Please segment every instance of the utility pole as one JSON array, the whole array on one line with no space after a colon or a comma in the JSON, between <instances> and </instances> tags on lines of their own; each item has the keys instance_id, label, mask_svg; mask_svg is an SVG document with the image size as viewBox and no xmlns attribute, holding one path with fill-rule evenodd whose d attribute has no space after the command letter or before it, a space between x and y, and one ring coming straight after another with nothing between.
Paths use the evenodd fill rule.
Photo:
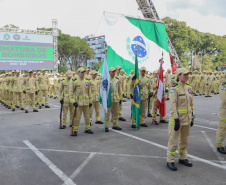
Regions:
<instances>
[{"instance_id":1,"label":"utility pole","mask_svg":"<svg viewBox=\"0 0 226 185\"><path fill-rule=\"evenodd\" d=\"M192 63L191 68L191 72L193 72L193 48L192 50Z\"/></svg>"}]
</instances>

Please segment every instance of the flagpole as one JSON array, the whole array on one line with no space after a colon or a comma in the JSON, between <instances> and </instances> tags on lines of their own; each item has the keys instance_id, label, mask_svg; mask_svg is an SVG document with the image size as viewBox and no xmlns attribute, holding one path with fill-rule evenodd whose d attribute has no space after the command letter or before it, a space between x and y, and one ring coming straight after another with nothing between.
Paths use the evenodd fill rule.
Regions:
<instances>
[{"instance_id":1,"label":"flagpole","mask_svg":"<svg viewBox=\"0 0 226 185\"><path fill-rule=\"evenodd\" d=\"M105 130L105 120L106 116L105 116L106 114L106 110L104 108L104 132Z\"/></svg>"}]
</instances>

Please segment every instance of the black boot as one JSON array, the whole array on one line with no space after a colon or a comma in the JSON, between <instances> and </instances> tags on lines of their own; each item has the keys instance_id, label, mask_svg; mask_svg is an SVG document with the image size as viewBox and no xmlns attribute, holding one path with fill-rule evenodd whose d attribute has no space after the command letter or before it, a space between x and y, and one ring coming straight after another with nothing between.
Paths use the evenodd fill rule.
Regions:
<instances>
[{"instance_id":1,"label":"black boot","mask_svg":"<svg viewBox=\"0 0 226 185\"><path fill-rule=\"evenodd\" d=\"M16 108L21 108L18 106L16 106Z\"/></svg>"},{"instance_id":2,"label":"black boot","mask_svg":"<svg viewBox=\"0 0 226 185\"><path fill-rule=\"evenodd\" d=\"M184 165L188 167L192 167L192 163L188 161L188 159L183 160L179 159L179 163Z\"/></svg>"},{"instance_id":3,"label":"black boot","mask_svg":"<svg viewBox=\"0 0 226 185\"><path fill-rule=\"evenodd\" d=\"M48 105L44 107L46 108L51 108L48 106Z\"/></svg>"},{"instance_id":4,"label":"black boot","mask_svg":"<svg viewBox=\"0 0 226 185\"><path fill-rule=\"evenodd\" d=\"M25 113L28 113L28 110L25 110Z\"/></svg>"},{"instance_id":5,"label":"black boot","mask_svg":"<svg viewBox=\"0 0 226 185\"><path fill-rule=\"evenodd\" d=\"M59 129L65 129L67 127L64 125Z\"/></svg>"},{"instance_id":6,"label":"black boot","mask_svg":"<svg viewBox=\"0 0 226 185\"><path fill-rule=\"evenodd\" d=\"M103 122L101 121L96 121L95 124L103 124Z\"/></svg>"},{"instance_id":7,"label":"black boot","mask_svg":"<svg viewBox=\"0 0 226 185\"><path fill-rule=\"evenodd\" d=\"M24 108L22 108L19 110L24 110Z\"/></svg>"},{"instance_id":8,"label":"black boot","mask_svg":"<svg viewBox=\"0 0 226 185\"><path fill-rule=\"evenodd\" d=\"M175 164L173 163L175 162L167 162L167 166L170 170L175 171L177 171L177 168Z\"/></svg>"},{"instance_id":9,"label":"black boot","mask_svg":"<svg viewBox=\"0 0 226 185\"><path fill-rule=\"evenodd\" d=\"M39 106L39 109L42 109L42 106Z\"/></svg>"},{"instance_id":10,"label":"black boot","mask_svg":"<svg viewBox=\"0 0 226 185\"><path fill-rule=\"evenodd\" d=\"M122 117L120 117L119 120L122 121L126 121L126 119Z\"/></svg>"},{"instance_id":11,"label":"black boot","mask_svg":"<svg viewBox=\"0 0 226 185\"><path fill-rule=\"evenodd\" d=\"M11 109L11 106L8 106L8 109Z\"/></svg>"},{"instance_id":12,"label":"black boot","mask_svg":"<svg viewBox=\"0 0 226 185\"><path fill-rule=\"evenodd\" d=\"M152 117L152 114L148 113L147 117Z\"/></svg>"},{"instance_id":13,"label":"black boot","mask_svg":"<svg viewBox=\"0 0 226 185\"><path fill-rule=\"evenodd\" d=\"M77 131L74 131L72 135L69 136L77 136Z\"/></svg>"},{"instance_id":14,"label":"black boot","mask_svg":"<svg viewBox=\"0 0 226 185\"><path fill-rule=\"evenodd\" d=\"M223 147L219 147L218 146L217 151L222 154L226 154L225 148Z\"/></svg>"},{"instance_id":15,"label":"black boot","mask_svg":"<svg viewBox=\"0 0 226 185\"><path fill-rule=\"evenodd\" d=\"M152 124L159 125L157 121L152 121Z\"/></svg>"},{"instance_id":16,"label":"black boot","mask_svg":"<svg viewBox=\"0 0 226 185\"><path fill-rule=\"evenodd\" d=\"M148 125L144 123L145 124L140 124L140 126L144 127L148 127Z\"/></svg>"},{"instance_id":17,"label":"black boot","mask_svg":"<svg viewBox=\"0 0 226 185\"><path fill-rule=\"evenodd\" d=\"M109 128L105 128L105 132L109 132Z\"/></svg>"},{"instance_id":18,"label":"black boot","mask_svg":"<svg viewBox=\"0 0 226 185\"><path fill-rule=\"evenodd\" d=\"M12 110L13 111L15 111L14 107Z\"/></svg>"},{"instance_id":19,"label":"black boot","mask_svg":"<svg viewBox=\"0 0 226 185\"><path fill-rule=\"evenodd\" d=\"M168 123L168 121L164 120L160 120L160 123Z\"/></svg>"},{"instance_id":20,"label":"black boot","mask_svg":"<svg viewBox=\"0 0 226 185\"><path fill-rule=\"evenodd\" d=\"M112 129L117 130L121 130L123 129L118 126L114 127L112 127Z\"/></svg>"},{"instance_id":21,"label":"black boot","mask_svg":"<svg viewBox=\"0 0 226 185\"><path fill-rule=\"evenodd\" d=\"M45 106L43 103L42 106Z\"/></svg>"},{"instance_id":22,"label":"black boot","mask_svg":"<svg viewBox=\"0 0 226 185\"><path fill-rule=\"evenodd\" d=\"M125 100L123 100L123 102L128 102Z\"/></svg>"},{"instance_id":23,"label":"black boot","mask_svg":"<svg viewBox=\"0 0 226 185\"><path fill-rule=\"evenodd\" d=\"M90 130L85 130L85 133L92 134L94 133L89 129Z\"/></svg>"},{"instance_id":24,"label":"black boot","mask_svg":"<svg viewBox=\"0 0 226 185\"><path fill-rule=\"evenodd\" d=\"M38 112L38 110L36 109L34 109L33 112Z\"/></svg>"},{"instance_id":25,"label":"black boot","mask_svg":"<svg viewBox=\"0 0 226 185\"><path fill-rule=\"evenodd\" d=\"M131 128L137 128L136 125L131 125Z\"/></svg>"}]
</instances>

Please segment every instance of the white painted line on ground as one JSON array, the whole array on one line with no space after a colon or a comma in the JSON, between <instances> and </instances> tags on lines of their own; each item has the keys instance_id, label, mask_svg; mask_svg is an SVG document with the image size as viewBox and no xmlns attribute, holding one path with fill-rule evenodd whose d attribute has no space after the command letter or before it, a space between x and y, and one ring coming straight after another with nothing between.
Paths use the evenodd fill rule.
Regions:
<instances>
[{"instance_id":1,"label":"white painted line on ground","mask_svg":"<svg viewBox=\"0 0 226 185\"><path fill-rule=\"evenodd\" d=\"M205 131L201 131L203 135L209 144L213 151L216 155L220 162L223 161L224 161L224 159L221 155L221 154L217 152L216 147L212 142L207 135ZM222 166L226 166L225 162L220 164L224 165Z\"/></svg>"},{"instance_id":2,"label":"white painted line on ground","mask_svg":"<svg viewBox=\"0 0 226 185\"><path fill-rule=\"evenodd\" d=\"M40 151L44 151L57 152L70 153L87 154L95 153L97 155L115 156L129 157L133 157L148 158L149 158L166 159L166 157L155 156L141 155L127 154L111 153L95 152L90 152L80 151L64 150L48 149L39 148ZM30 150L29 148L25 147L21 147L5 146L0 146L0 148L15 149L26 150Z\"/></svg>"},{"instance_id":3,"label":"white painted line on ground","mask_svg":"<svg viewBox=\"0 0 226 185\"><path fill-rule=\"evenodd\" d=\"M145 139L139 138L139 137L128 134L121 131L114 130L110 129L111 130L122 135L124 135L131 138L147 143L158 147L163 149L167 150L167 147L159 144L157 143L152 142ZM216 167L226 170L226 166L223 166L215 163L208 160L202 159L204 158L197 157L193 155L188 154L187 156L196 160L210 165Z\"/></svg>"},{"instance_id":4,"label":"white painted line on ground","mask_svg":"<svg viewBox=\"0 0 226 185\"><path fill-rule=\"evenodd\" d=\"M27 140L26 140L24 141L23 142L40 158L56 175L64 182L68 181L67 182L66 185L76 185L71 179L58 168L46 157L33 145Z\"/></svg>"},{"instance_id":5,"label":"white painted line on ground","mask_svg":"<svg viewBox=\"0 0 226 185\"><path fill-rule=\"evenodd\" d=\"M86 159L73 173L68 180L74 179L82 170L88 163L95 155L97 153L91 153L88 157L87 159L86 157ZM63 184L63 185L67 185L67 179Z\"/></svg>"},{"instance_id":6,"label":"white painted line on ground","mask_svg":"<svg viewBox=\"0 0 226 185\"><path fill-rule=\"evenodd\" d=\"M11 112L13 111L7 112L0 112L0 116L2 114L12 114L23 113L26 111L17 110L19 111ZM44 111L55 110L59 110L59 108L55 108L45 109L38 109L37 107L37 109L39 112ZM28 112L33 112L33 110L29 110ZM35 112L35 114L36 114L36 113Z\"/></svg>"},{"instance_id":7,"label":"white painted line on ground","mask_svg":"<svg viewBox=\"0 0 226 185\"><path fill-rule=\"evenodd\" d=\"M216 131L218 129L207 127L199 125L197 125L195 124L194 126L202 128L210 129L211 130L215 130Z\"/></svg>"}]
</instances>

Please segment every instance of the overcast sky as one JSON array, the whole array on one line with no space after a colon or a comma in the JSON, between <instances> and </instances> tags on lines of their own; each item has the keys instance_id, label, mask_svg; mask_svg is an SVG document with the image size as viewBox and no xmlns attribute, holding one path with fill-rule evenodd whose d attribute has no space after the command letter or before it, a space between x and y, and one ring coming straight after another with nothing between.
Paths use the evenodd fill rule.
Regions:
<instances>
[{"instance_id":1,"label":"overcast sky","mask_svg":"<svg viewBox=\"0 0 226 185\"><path fill-rule=\"evenodd\" d=\"M135 0L37 0L0 0L0 5L1 9L0 14L1 19L0 26L1 27L7 24L13 24L24 29L35 29L38 27L51 27L51 19L58 19L58 28L62 30L65 33L75 36L83 37L90 34L98 34L100 28L99 24L104 11L119 13L135 16L143 17L141 13L138 9L138 6ZM219 35L226 35L226 0L152 0L161 19L167 16L181 21L185 21L187 25L202 32L207 32Z\"/></svg>"}]
</instances>

